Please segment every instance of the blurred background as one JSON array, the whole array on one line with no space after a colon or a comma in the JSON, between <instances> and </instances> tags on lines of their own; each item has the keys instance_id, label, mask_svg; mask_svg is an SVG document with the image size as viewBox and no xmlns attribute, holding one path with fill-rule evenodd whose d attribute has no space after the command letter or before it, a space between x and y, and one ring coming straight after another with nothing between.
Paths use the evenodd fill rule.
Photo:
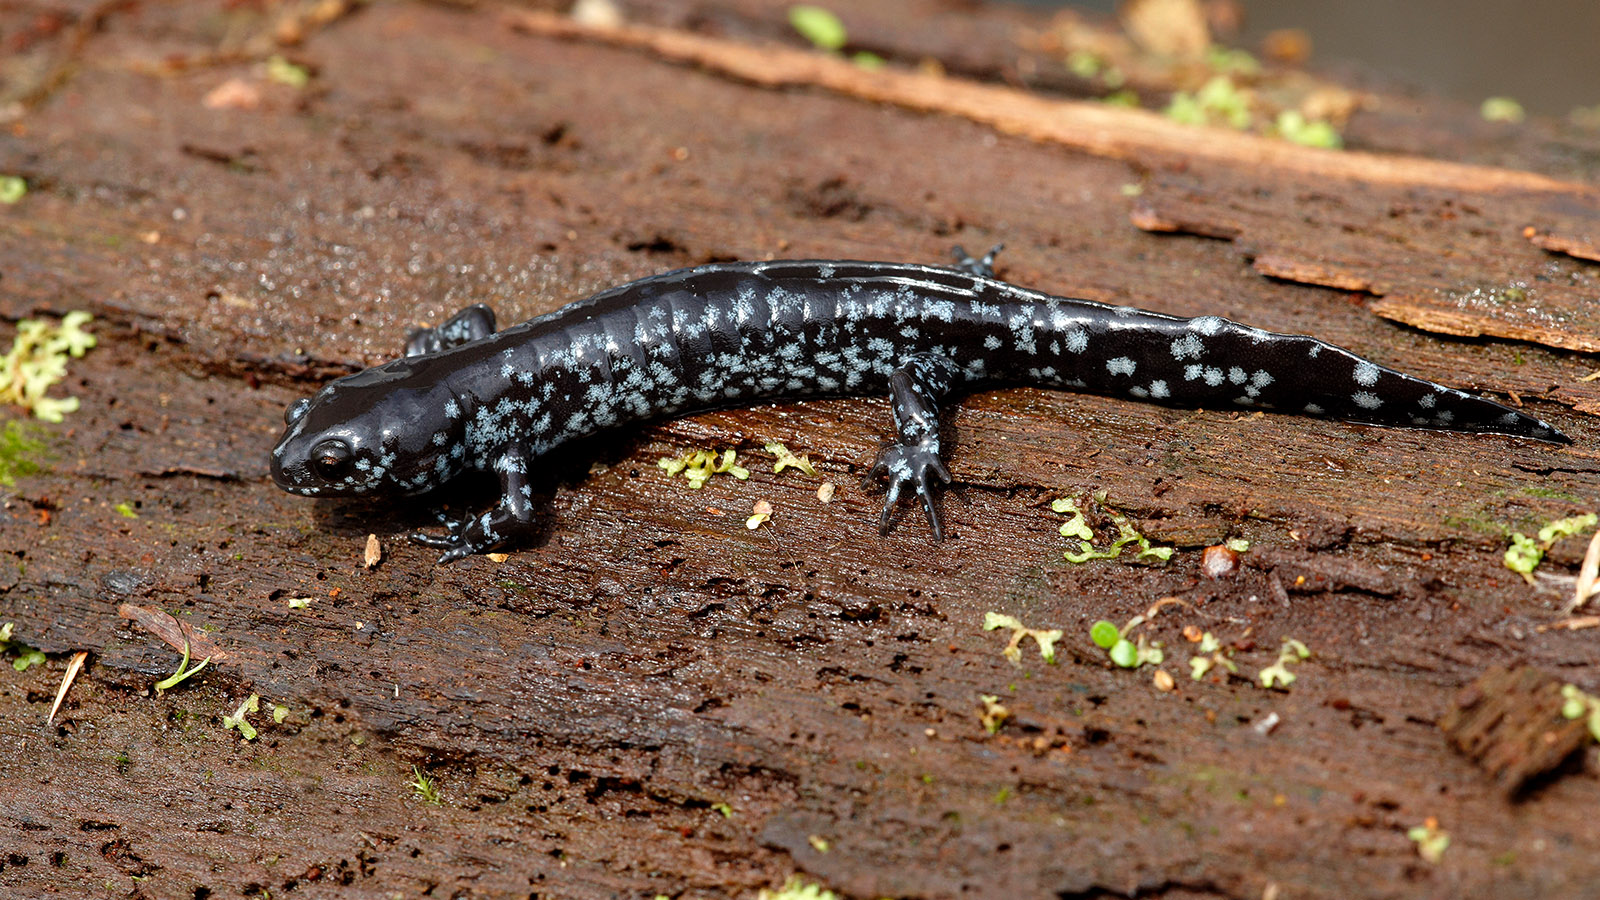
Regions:
<instances>
[{"instance_id":1,"label":"blurred background","mask_svg":"<svg viewBox=\"0 0 1600 900\"><path fill-rule=\"evenodd\" d=\"M1477 105L1489 97L1512 97L1529 112L1564 117L1577 108L1600 105L1600 3L1595 0L1293 0L1222 0L1206 4L1212 24L1232 18L1238 23L1234 34L1218 29L1215 36L1222 43L1259 53L1267 36L1298 28L1309 40L1310 66L1359 80L1375 75L1391 86L1415 87ZM1071 7L1108 15L1117 9L1118 0L1021 0L1040 7Z\"/></svg>"}]
</instances>

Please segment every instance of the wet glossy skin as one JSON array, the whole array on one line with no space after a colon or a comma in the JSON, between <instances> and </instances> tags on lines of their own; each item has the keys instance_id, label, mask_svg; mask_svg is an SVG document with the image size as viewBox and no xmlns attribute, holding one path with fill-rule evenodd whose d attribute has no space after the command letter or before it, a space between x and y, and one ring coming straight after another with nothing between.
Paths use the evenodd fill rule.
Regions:
<instances>
[{"instance_id":1,"label":"wet glossy skin","mask_svg":"<svg viewBox=\"0 0 1600 900\"><path fill-rule=\"evenodd\" d=\"M753 401L823 395L892 394L897 436L872 471L890 485L883 522L903 490L921 496L936 537L941 529L931 501L935 481L947 481L938 438L937 402L948 393L990 384L1025 383L1185 406L1268 409L1375 424L1510 435L1552 442L1569 440L1550 425L1503 405L1391 370L1311 337L1270 333L1212 316L1188 319L1044 294L997 281L986 264L966 259L964 268L849 261L784 261L711 265L675 271L623 285L496 334L485 307L471 307L437 328L412 335L407 357L338 380L287 411L288 427L272 454L272 476L285 490L309 496L428 493L468 469L497 472L504 492L499 506L424 542L445 548L442 562L514 542L533 528L527 472L536 456L575 438L649 419Z\"/></svg>"}]
</instances>

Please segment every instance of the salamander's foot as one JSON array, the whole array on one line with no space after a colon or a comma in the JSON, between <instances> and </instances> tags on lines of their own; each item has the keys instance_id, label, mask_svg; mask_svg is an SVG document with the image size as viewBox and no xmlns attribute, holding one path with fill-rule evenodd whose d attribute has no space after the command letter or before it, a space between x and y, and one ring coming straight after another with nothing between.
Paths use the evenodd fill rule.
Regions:
<instances>
[{"instance_id":1,"label":"salamander's foot","mask_svg":"<svg viewBox=\"0 0 1600 900\"><path fill-rule=\"evenodd\" d=\"M481 547L464 537L456 534L438 535L422 532L413 532L408 536L412 542L425 546L446 551L438 559L438 564L445 564L486 550L490 547Z\"/></svg>"},{"instance_id":2,"label":"salamander's foot","mask_svg":"<svg viewBox=\"0 0 1600 900\"><path fill-rule=\"evenodd\" d=\"M940 458L937 437L912 444L891 444L881 451L876 462L864 479L864 484L870 484L879 478L887 478L887 491L880 521L880 532L885 535L889 534L891 516L904 489L912 487L924 505L933 537L937 541L942 540L942 527L934 502L935 477L942 484L950 483L951 477Z\"/></svg>"},{"instance_id":3,"label":"salamander's foot","mask_svg":"<svg viewBox=\"0 0 1600 900\"><path fill-rule=\"evenodd\" d=\"M995 277L993 265L997 254L1004 249L1004 243L997 243L980 259L975 259L967 253L962 246L957 245L952 248L952 253L956 260L956 268L977 276L991 278Z\"/></svg>"},{"instance_id":4,"label":"salamander's foot","mask_svg":"<svg viewBox=\"0 0 1600 900\"><path fill-rule=\"evenodd\" d=\"M454 519L442 510L435 510L435 516L446 529L446 534L441 535L418 531L408 535L411 541L420 545L447 551L438 562L443 563L456 560L476 552L472 544L464 535L466 520Z\"/></svg>"},{"instance_id":5,"label":"salamander's foot","mask_svg":"<svg viewBox=\"0 0 1600 900\"><path fill-rule=\"evenodd\" d=\"M405 351L407 357L426 355L443 351L494 334L496 327L495 316L491 308L483 304L474 304L459 311L444 322L434 327L408 330Z\"/></svg>"}]
</instances>

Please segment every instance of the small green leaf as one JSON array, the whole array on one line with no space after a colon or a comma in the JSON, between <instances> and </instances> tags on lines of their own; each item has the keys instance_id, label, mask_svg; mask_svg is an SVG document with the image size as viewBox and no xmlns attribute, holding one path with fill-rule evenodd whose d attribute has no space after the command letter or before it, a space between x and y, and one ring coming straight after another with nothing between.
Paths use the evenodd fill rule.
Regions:
<instances>
[{"instance_id":1,"label":"small green leaf","mask_svg":"<svg viewBox=\"0 0 1600 900\"><path fill-rule=\"evenodd\" d=\"M1580 534L1596 526L1600 521L1600 516L1591 513L1549 522L1538 533L1538 540L1543 547L1547 548L1562 539Z\"/></svg>"},{"instance_id":2,"label":"small green leaf","mask_svg":"<svg viewBox=\"0 0 1600 900\"><path fill-rule=\"evenodd\" d=\"M1032 630L1028 632L1037 642L1042 657L1047 664L1054 664L1056 660L1054 646L1056 642L1062 638L1064 632L1055 628L1050 630Z\"/></svg>"},{"instance_id":3,"label":"small green leaf","mask_svg":"<svg viewBox=\"0 0 1600 900\"><path fill-rule=\"evenodd\" d=\"M1014 617L990 611L985 613L983 628L986 632L1003 628L1020 630L1024 628L1021 622Z\"/></svg>"},{"instance_id":4,"label":"small green leaf","mask_svg":"<svg viewBox=\"0 0 1600 900\"><path fill-rule=\"evenodd\" d=\"M35 648L19 645L19 654L12 664L14 669L19 672L26 671L30 666L47 663L47 658L44 653Z\"/></svg>"},{"instance_id":5,"label":"small green leaf","mask_svg":"<svg viewBox=\"0 0 1600 900\"><path fill-rule=\"evenodd\" d=\"M1525 117L1525 111L1519 102L1512 98L1506 97L1490 97L1483 101L1480 108L1480 116L1484 121L1493 122L1505 122L1514 123L1523 121Z\"/></svg>"},{"instance_id":6,"label":"small green leaf","mask_svg":"<svg viewBox=\"0 0 1600 900\"><path fill-rule=\"evenodd\" d=\"M794 5L788 9L788 18L791 25L801 36L820 49L838 51L847 44L847 33L844 25L837 15L828 9L811 5Z\"/></svg>"},{"instance_id":7,"label":"small green leaf","mask_svg":"<svg viewBox=\"0 0 1600 900\"><path fill-rule=\"evenodd\" d=\"M0 176L0 204L10 205L19 202L27 194L27 184L25 179L19 176L11 175Z\"/></svg>"},{"instance_id":8,"label":"small green leaf","mask_svg":"<svg viewBox=\"0 0 1600 900\"><path fill-rule=\"evenodd\" d=\"M299 89L306 87L310 79L310 73L305 67L294 64L281 55L273 55L267 61L267 75L270 80Z\"/></svg>"},{"instance_id":9,"label":"small green leaf","mask_svg":"<svg viewBox=\"0 0 1600 900\"><path fill-rule=\"evenodd\" d=\"M193 669L188 668L191 648L189 642L185 639L183 654L177 671L171 676L155 684L155 688L159 693L170 689L203 670L211 660L209 656Z\"/></svg>"},{"instance_id":10,"label":"small green leaf","mask_svg":"<svg viewBox=\"0 0 1600 900\"><path fill-rule=\"evenodd\" d=\"M1092 625L1090 635L1092 642L1103 649L1109 650L1119 642L1122 638L1119 630L1115 624L1106 620L1099 620Z\"/></svg>"},{"instance_id":11,"label":"small green leaf","mask_svg":"<svg viewBox=\"0 0 1600 900\"><path fill-rule=\"evenodd\" d=\"M1113 663L1120 667L1127 668L1133 668L1139 666L1139 651L1134 643L1125 639L1119 639L1109 650L1109 654Z\"/></svg>"}]
</instances>

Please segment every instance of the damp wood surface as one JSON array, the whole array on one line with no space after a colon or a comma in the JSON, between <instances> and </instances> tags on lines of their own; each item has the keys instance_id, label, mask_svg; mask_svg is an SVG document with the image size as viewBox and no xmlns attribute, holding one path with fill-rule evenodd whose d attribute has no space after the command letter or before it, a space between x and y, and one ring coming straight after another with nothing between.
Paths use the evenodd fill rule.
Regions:
<instances>
[{"instance_id":1,"label":"damp wood surface","mask_svg":"<svg viewBox=\"0 0 1600 900\"><path fill-rule=\"evenodd\" d=\"M527 9L404 3L351 7L278 51L312 75L303 89L272 82L252 33L275 33L256 6L62 5L54 31L33 14L0 10L0 33L37 34L8 65L43 84L0 135L0 173L25 176L30 192L0 212L0 316L92 311L100 341L56 391L83 398L64 424L29 429L47 448L44 470L5 490L0 617L50 662L0 676L0 886L20 896L750 897L797 874L849 897L1564 897L1600 879L1589 836L1600 789L1591 748L1512 797L1435 724L1487 668L1528 665L1599 693L1594 632L1538 628L1560 618L1583 547L1558 543L1536 588L1502 566L1506 534L1588 510L1600 488L1592 360L1597 147L1593 134L1536 123L1508 133L1433 111L1421 126L1380 102L1350 120L1351 157L1219 132L1172 147L1167 124L1018 84L1016 30L1047 24L1021 11L965 13L966 34L935 4L859 3L858 39L899 67L944 59L949 98L994 91L1033 133L939 98L913 105L867 73L770 87L716 65L742 46L794 63L778 3L639 4L637 33L706 40L713 58L685 62L647 41L530 26ZM793 256L935 261L1003 241L1002 278L1055 293L1315 335L1410 373L1520 403L1574 437L1571 447L1227 411L1175 409L1022 387L978 394L950 407L946 542L932 544L918 509L878 536L879 495L857 483L891 428L883 398L850 398L720 411L596 438L548 460L541 485L546 531L537 544L444 567L402 535L434 524L430 502L314 502L281 493L265 472L284 407L334 376L396 355L407 328L485 301L509 324L631 278L709 261ZM1166 567L1067 562L1052 499L1095 493L1176 554ZM1096 619L1121 623L1174 596L1142 633L1164 643L1176 691L1109 664L1087 635ZM733 447L753 475L691 489L655 464L691 449ZM1229 641L1243 677L1189 680L1186 624ZM1019 666L1002 656L1008 634L981 630L990 610L1063 634L1052 666L1026 641ZM1287 692L1251 683L1288 636L1312 649ZM1233 537L1252 542L1234 578L1203 578L1200 550ZM1440 863L1423 862L1406 831L1433 818L1452 840ZM53 727L44 720L72 651L92 653ZM769 440L811 457L820 477L770 471ZM232 78L257 92L254 109L209 108L204 99ZM263 699L253 743L222 724L251 693ZM187 640L208 669L159 696ZM995 734L983 727L986 694L1009 711ZM1078 141L1070 123L1092 121L1115 139ZM446 502L474 508L491 497L468 484ZM361 565L369 532L384 544L380 565ZM437 784L437 805L409 785L418 772ZM755 531L745 521L759 499L775 512Z\"/></svg>"}]
</instances>

